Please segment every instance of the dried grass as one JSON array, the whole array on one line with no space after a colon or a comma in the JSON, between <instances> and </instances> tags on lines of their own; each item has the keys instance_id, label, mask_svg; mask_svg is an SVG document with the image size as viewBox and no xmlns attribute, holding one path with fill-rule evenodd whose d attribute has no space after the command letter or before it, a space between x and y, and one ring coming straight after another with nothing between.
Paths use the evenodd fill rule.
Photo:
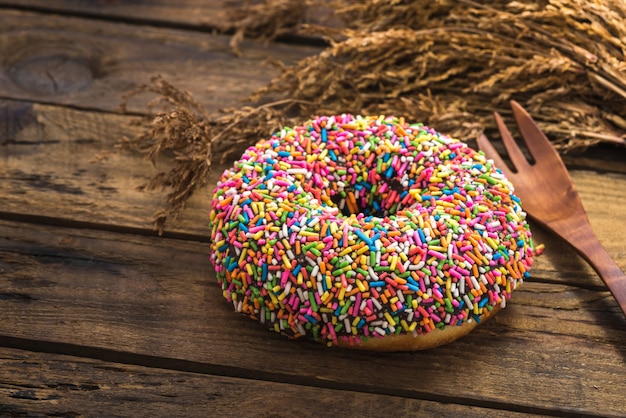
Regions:
<instances>
[{"instance_id":1,"label":"dried grass","mask_svg":"<svg viewBox=\"0 0 626 418\"><path fill-rule=\"evenodd\" d=\"M330 39L330 45L320 53L283 70L282 74L250 98L248 103L272 103L226 110L218 115L209 115L189 96L156 79L148 88L161 94L174 108L156 118L152 131L127 144L155 155L165 150L175 150L176 162L173 170L154 179L153 186L168 186L173 190L168 196L168 206L157 218L159 228L168 215L177 213L194 190L204 184L214 155L232 156L248 145L281 127L323 113L395 114L422 121L445 133L470 141L483 131L495 136L494 111L510 116L508 101L513 98L525 106L562 152L580 152L600 142L626 144L626 4L619 0L536 0L532 1L408 0L323 0L306 2L311 7L332 8L345 24L339 27L320 24L302 25L303 2L291 0L265 0L233 15L233 46L244 36L272 39L285 33L318 34ZM221 150L220 154L211 151L217 144Z\"/></svg>"}]
</instances>

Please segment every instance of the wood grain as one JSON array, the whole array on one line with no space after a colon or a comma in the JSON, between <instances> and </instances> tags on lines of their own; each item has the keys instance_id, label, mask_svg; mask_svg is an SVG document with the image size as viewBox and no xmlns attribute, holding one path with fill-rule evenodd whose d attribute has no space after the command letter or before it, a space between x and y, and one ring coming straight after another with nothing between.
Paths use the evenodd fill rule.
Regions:
<instances>
[{"instance_id":1,"label":"wood grain","mask_svg":"<svg viewBox=\"0 0 626 418\"><path fill-rule=\"evenodd\" d=\"M213 29L227 29L226 23L228 10L239 7L242 2L234 0L179 0L175 2L159 0L155 1L127 1L115 0L111 1L75 0L22 0L18 1L0 0L0 6L47 12L61 13L112 19L123 21L131 21L141 23L178 26L208 30Z\"/></svg>"},{"instance_id":2,"label":"wood grain","mask_svg":"<svg viewBox=\"0 0 626 418\"><path fill-rule=\"evenodd\" d=\"M102 361L85 358L0 348L0 367L4 371L0 382L0 415L7 416L99 416L117 417L192 416L249 417L318 417L322 414L327 417L378 417L382 410L393 410L396 417L410 417L414 416L435 417L461 414L466 417L522 417L521 413L399 397L363 393L346 390L340 393L344 396L339 402L336 391L322 388L211 375Z\"/></svg>"},{"instance_id":3,"label":"wood grain","mask_svg":"<svg viewBox=\"0 0 626 418\"><path fill-rule=\"evenodd\" d=\"M60 104L76 108L119 112L122 95L149 81L152 76L160 75L178 88L189 91L211 112L234 105L278 74L278 68L264 64L269 58L289 64L318 52L320 48L279 44L268 45L260 42L245 42L241 47L243 54L241 58L236 58L229 44L229 37L206 33L105 22L94 23L81 18L42 15L12 10L0 10L0 24L3 29L0 33L0 98L35 101L41 103ZM146 103L153 96L140 95L129 102L129 112L146 113Z\"/></svg>"},{"instance_id":4,"label":"wood grain","mask_svg":"<svg viewBox=\"0 0 626 418\"><path fill-rule=\"evenodd\" d=\"M562 412L595 411L599 414L614 415L625 412L621 396L623 377L626 372L626 322L608 293L568 286L527 282L514 296L514 300L506 310L462 340L429 352L380 354L331 349L303 341L290 341L264 330L257 324L235 313L223 300L209 264L207 244L165 239L1 222L0 227L0 268L5 279L0 285L0 334L5 337L63 343L109 352L125 352L155 357L166 361L191 362L213 374L335 389L348 387L356 391L428 400L436 400L540 413L555 409Z\"/></svg>"},{"instance_id":5,"label":"wood grain","mask_svg":"<svg viewBox=\"0 0 626 418\"><path fill-rule=\"evenodd\" d=\"M93 158L104 149L113 149L113 143L120 138L134 134L139 129L131 122L139 122L142 118L24 102L0 102L0 125L5 129L0 143L0 196L4 196L0 208L1 216L8 219L22 219L26 216L40 219L46 217L48 223L80 224L101 229L130 229L148 234L152 229L152 214L163 205L163 192L159 190L138 192L137 188L146 183L153 174L168 168L168 162L161 161L155 168L136 154L117 155L102 163L92 163ZM626 227L626 218L619 216L626 204L626 193L618 192L626 189L626 175L610 173L599 176L592 171L574 170L572 176L596 233L620 266L626 268L626 244L621 233ZM532 274L538 279L573 284L585 287L603 288L603 284L589 267L564 244L533 224L536 241L546 244L547 250ZM207 221L212 188L208 186L191 199L180 219L167 224L166 233L179 236L183 234L202 241L209 240ZM215 167L208 184L214 184L227 165Z\"/></svg>"},{"instance_id":6,"label":"wood grain","mask_svg":"<svg viewBox=\"0 0 626 418\"><path fill-rule=\"evenodd\" d=\"M211 111L231 105L267 82L279 70L262 64L269 56L290 64L321 49L297 44L244 42L242 59L234 57L227 37L208 33L221 24L230 0L133 1L33 0L0 2L0 245L0 416L205 416L211 412L223 416L380 416L382 412L402 416L518 416L531 414L593 416L626 416L624 397L626 366L626 319L591 268L561 241L533 225L535 239L546 244L545 254L537 258L531 279L515 292L507 308L461 341L427 352L381 354L334 349L306 341L289 341L236 313L223 299L210 264L207 219L211 190L203 190L191 200L181 219L169 224L164 238L151 232L151 214L162 205L162 192L138 192L150 176L169 167L165 160L153 167L136 154L114 155L101 164L89 162L104 149L110 149L119 138L136 134L149 111L145 103L152 97L144 94L131 101L131 114L120 113L121 95L158 73L177 86L188 90ZM574 181L597 234L621 268L626 271L626 217L626 166L621 149L605 147L581 156L567 155ZM224 167L220 165L209 180L214 183Z\"/></svg>"}]
</instances>

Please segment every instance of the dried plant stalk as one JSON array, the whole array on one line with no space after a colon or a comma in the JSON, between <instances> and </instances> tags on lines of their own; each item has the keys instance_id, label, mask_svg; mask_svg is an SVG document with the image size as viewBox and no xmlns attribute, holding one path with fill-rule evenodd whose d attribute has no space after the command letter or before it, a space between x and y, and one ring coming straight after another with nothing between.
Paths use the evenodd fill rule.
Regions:
<instances>
[{"instance_id":1,"label":"dried plant stalk","mask_svg":"<svg viewBox=\"0 0 626 418\"><path fill-rule=\"evenodd\" d=\"M279 76L250 98L248 103L272 103L226 110L218 115L208 115L189 96L157 83L154 87L175 109L156 119L151 132L129 144L153 154L169 149L176 151L176 163L172 171L153 180L153 184L173 187L168 199L169 207L160 216L176 213L195 189L205 181L212 159L211 147L219 146L223 157L236 154L241 148L269 135L284 124L291 124L323 113L395 114L426 123L447 134L470 141L483 131L495 131L493 111L509 116L508 99L514 99L526 106L561 152L581 152L600 141L626 145L626 4L620 0L538 0L525 2L498 0L489 1L455 0L310 0L305 3L291 0L266 0L232 15L236 44L242 35L270 39L285 33L316 33L332 39L330 45L320 53L283 70ZM332 8L344 22L342 27L319 25L302 26L304 11L297 3L315 8Z\"/></svg>"}]
</instances>

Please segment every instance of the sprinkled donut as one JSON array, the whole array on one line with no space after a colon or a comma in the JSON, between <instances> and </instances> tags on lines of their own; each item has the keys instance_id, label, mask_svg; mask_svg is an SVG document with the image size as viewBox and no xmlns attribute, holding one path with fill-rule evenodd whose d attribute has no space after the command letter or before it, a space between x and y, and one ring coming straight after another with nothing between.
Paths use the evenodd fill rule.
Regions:
<instances>
[{"instance_id":1,"label":"sprinkled donut","mask_svg":"<svg viewBox=\"0 0 626 418\"><path fill-rule=\"evenodd\" d=\"M462 336L506 305L512 291L529 275L534 250L526 217L509 181L485 156L459 141L420 124L408 124L400 117L320 116L294 128L286 128L246 150L241 159L221 176L211 203L212 259L225 298L233 304L236 311L245 313L273 330L293 338L305 337L331 345L384 351L417 350L444 344Z\"/></svg>"}]
</instances>

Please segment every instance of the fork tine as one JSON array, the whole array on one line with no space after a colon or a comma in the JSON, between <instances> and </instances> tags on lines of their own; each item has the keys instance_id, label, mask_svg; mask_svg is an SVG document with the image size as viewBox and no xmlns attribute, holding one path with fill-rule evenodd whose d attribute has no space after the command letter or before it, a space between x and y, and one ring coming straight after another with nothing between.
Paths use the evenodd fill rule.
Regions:
<instances>
[{"instance_id":1,"label":"fork tine","mask_svg":"<svg viewBox=\"0 0 626 418\"><path fill-rule=\"evenodd\" d=\"M494 116L504 144L508 154L515 167L518 172L521 167L528 166L529 164L526 158L515 141L513 137L498 112L494 112Z\"/></svg>"},{"instance_id":2,"label":"fork tine","mask_svg":"<svg viewBox=\"0 0 626 418\"><path fill-rule=\"evenodd\" d=\"M487 137L482 133L477 139L478 146L485 154L488 158L493 160L497 168L499 168L506 176L510 178L512 176L512 172L508 168L507 164L502 159L497 150L493 146Z\"/></svg>"},{"instance_id":3,"label":"fork tine","mask_svg":"<svg viewBox=\"0 0 626 418\"><path fill-rule=\"evenodd\" d=\"M514 117L516 121L523 139L531 155L535 161L549 159L554 160L555 158L561 160L556 151L550 143L548 139L525 109L516 101L511 101L511 105Z\"/></svg>"}]
</instances>

